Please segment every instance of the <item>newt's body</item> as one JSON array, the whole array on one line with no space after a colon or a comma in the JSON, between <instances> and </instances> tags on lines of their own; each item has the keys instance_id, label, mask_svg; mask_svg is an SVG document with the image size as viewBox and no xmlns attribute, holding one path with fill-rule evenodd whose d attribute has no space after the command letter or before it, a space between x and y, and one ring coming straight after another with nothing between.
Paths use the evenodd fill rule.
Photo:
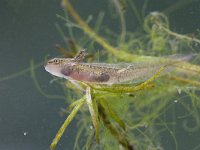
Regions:
<instances>
[{"instance_id":1,"label":"newt's body","mask_svg":"<svg viewBox=\"0 0 200 150\"><path fill-rule=\"evenodd\" d=\"M150 62L134 63L125 63L117 64L95 63L82 63L81 61L84 57L85 53L82 51L74 58L56 58L49 60L45 66L46 71L47 71L56 76L64 78L71 80L75 80L92 83L103 84L117 84L130 81L136 82L144 80L152 76L162 67L169 64L169 63L173 63L172 60L176 61L178 60L172 59L165 61L157 60L157 61L149 63Z\"/></svg>"}]
</instances>

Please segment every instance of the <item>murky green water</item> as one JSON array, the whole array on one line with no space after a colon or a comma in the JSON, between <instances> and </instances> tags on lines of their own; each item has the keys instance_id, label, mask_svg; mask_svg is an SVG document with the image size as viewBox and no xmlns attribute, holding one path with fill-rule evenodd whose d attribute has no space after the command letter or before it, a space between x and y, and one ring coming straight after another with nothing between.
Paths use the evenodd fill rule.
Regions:
<instances>
[{"instance_id":1,"label":"murky green water","mask_svg":"<svg viewBox=\"0 0 200 150\"><path fill-rule=\"evenodd\" d=\"M62 21L56 17L56 14L63 14L59 1L54 0L50 1L31 0L27 1L23 0L0 0L0 61L0 77L4 77L29 67L31 58L37 63L43 61L48 54L52 57L60 55L55 49L53 45L58 44L64 45L62 38L56 29L55 23L59 23L63 26ZM0 150L47 150L58 129L66 116L60 116L59 111L61 107L66 108L64 100L50 99L43 97L36 88L28 72L18 77L0 82ZM192 33L200 28L200 23L199 19L200 13L200 2L197 0L182 6L176 11L166 9L177 2L173 0L149 0L145 13L153 11L165 11L169 13L171 28L180 33ZM200 134L200 128L192 132L186 132L182 126L183 120L178 118L177 123L176 136L178 144L179 150L190 150L199 144ZM90 14L96 16L101 10L106 11L105 15L109 15L109 7L106 1L95 0L81 1L76 0L72 3L84 19ZM36 72L39 83L45 92L58 94L63 92L61 88L49 83L52 78L41 65ZM77 125L74 121L69 127L68 131L61 140L61 147L59 144L58 149L64 149L69 150L72 148ZM174 142L169 132L163 132L163 136L160 140L163 147L167 150L174 150ZM139 24L136 18L128 11L126 15L127 20L127 30L134 31ZM112 25L118 21L114 19L111 20L105 16L104 23L104 25L113 26L113 30L119 32L119 27ZM138 0L136 2L138 8L141 9L144 1ZM166 118L171 119L173 114L169 112ZM183 111L177 105L176 109L179 110L180 116ZM193 125L193 119L188 121ZM91 25L96 21L93 19ZM200 146L194 150L199 150ZM77 32L77 38L79 33Z\"/></svg>"}]
</instances>

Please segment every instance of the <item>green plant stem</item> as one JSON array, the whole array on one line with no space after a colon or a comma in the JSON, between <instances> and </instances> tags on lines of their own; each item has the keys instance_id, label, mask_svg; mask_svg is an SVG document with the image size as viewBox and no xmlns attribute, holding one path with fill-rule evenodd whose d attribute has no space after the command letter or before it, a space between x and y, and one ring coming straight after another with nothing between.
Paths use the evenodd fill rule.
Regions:
<instances>
[{"instance_id":1,"label":"green plant stem","mask_svg":"<svg viewBox=\"0 0 200 150\"><path fill-rule=\"evenodd\" d=\"M180 0L174 4L173 2L173 5L164 10L163 9L163 13L167 14L168 15L169 15L175 11L189 4L190 3L194 2L198 2L200 0Z\"/></svg>"},{"instance_id":2,"label":"green plant stem","mask_svg":"<svg viewBox=\"0 0 200 150\"><path fill-rule=\"evenodd\" d=\"M84 22L80 16L79 16L70 3L69 0L63 0L63 5L64 7L69 13L77 23L78 25L82 27L82 30L86 33L92 38L94 38L97 42L98 43L117 58L121 59L122 60L130 61L137 60L145 60L153 57L143 56L142 56L130 54L122 50L117 50L117 49L113 47L95 32L91 29L85 21Z\"/></svg>"},{"instance_id":3,"label":"green plant stem","mask_svg":"<svg viewBox=\"0 0 200 150\"><path fill-rule=\"evenodd\" d=\"M98 104L99 116L100 116L103 122L106 127L110 132L115 139L127 150L134 150L134 147L123 132L119 132L117 128L113 126L109 119L108 118L104 108L99 102Z\"/></svg>"},{"instance_id":4,"label":"green plant stem","mask_svg":"<svg viewBox=\"0 0 200 150\"><path fill-rule=\"evenodd\" d=\"M95 135L97 143L99 143L99 127L98 112L96 108L95 101L96 100L92 100L91 94L91 90L90 87L87 87L86 90L86 100L89 110L89 111L91 115L92 120L95 131Z\"/></svg>"},{"instance_id":5,"label":"green plant stem","mask_svg":"<svg viewBox=\"0 0 200 150\"><path fill-rule=\"evenodd\" d=\"M50 146L50 149L53 150L54 150L61 137L68 126L76 115L79 110L83 105L85 101L85 97L83 97L81 101L80 99L79 102L73 109L69 115L60 128L52 142Z\"/></svg>"},{"instance_id":6,"label":"green plant stem","mask_svg":"<svg viewBox=\"0 0 200 150\"><path fill-rule=\"evenodd\" d=\"M191 42L195 42L199 44L200 44L200 40L196 38L194 38L184 35L176 33L158 24L160 28L166 32L170 35L171 35L179 39L186 40Z\"/></svg>"},{"instance_id":7,"label":"green plant stem","mask_svg":"<svg viewBox=\"0 0 200 150\"><path fill-rule=\"evenodd\" d=\"M22 75L27 73L31 71L31 70L30 66L29 68L24 69L18 72L10 74L11 75L7 75L3 77L0 77L0 82L6 81L17 77L22 76ZM36 65L34 65L34 69L36 69L40 67L45 63L43 62L41 62Z\"/></svg>"}]
</instances>

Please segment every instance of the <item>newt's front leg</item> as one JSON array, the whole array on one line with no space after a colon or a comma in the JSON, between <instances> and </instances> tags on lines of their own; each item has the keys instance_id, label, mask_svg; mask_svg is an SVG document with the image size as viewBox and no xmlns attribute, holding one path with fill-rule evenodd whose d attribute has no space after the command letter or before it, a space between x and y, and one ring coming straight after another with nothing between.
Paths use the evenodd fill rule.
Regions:
<instances>
[{"instance_id":1,"label":"newt's front leg","mask_svg":"<svg viewBox=\"0 0 200 150\"><path fill-rule=\"evenodd\" d=\"M87 53L86 54L85 49L81 49L76 55L74 58L74 61L77 62L82 62L80 61L84 60L85 57Z\"/></svg>"}]
</instances>

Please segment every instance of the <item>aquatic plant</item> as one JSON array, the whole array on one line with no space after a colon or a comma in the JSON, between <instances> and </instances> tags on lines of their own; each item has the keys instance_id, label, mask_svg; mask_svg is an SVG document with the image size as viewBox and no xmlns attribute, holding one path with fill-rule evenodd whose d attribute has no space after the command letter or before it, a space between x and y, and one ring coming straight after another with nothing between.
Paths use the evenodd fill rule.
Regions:
<instances>
[{"instance_id":1,"label":"aquatic plant","mask_svg":"<svg viewBox=\"0 0 200 150\"><path fill-rule=\"evenodd\" d=\"M72 110L68 117L63 124L58 132L51 145L51 149L54 149L66 128L75 116L78 117L79 130L74 145L74 149L80 149L79 144L80 137L87 135L86 145L81 148L86 149L92 149L96 148L105 149L117 149L120 147L124 149L162 149L159 138L166 129L174 140L175 149L179 149L175 134L170 127L175 125L176 121L168 122L163 118L168 111L174 109L176 103L180 103L186 110L193 109L191 116L196 116L196 125L194 129L199 128L198 119L199 100L198 96L199 84L199 80L200 66L186 62L181 62L174 71L169 74L158 78L159 74L166 68L162 68L150 78L139 84L117 85L107 86L77 82L86 91L86 95L75 101L69 106ZM93 49L94 43L97 43L107 51L105 61L110 62L116 62L123 61L127 62L134 61L138 62L145 61L155 61L158 56L163 55L182 53L188 48L195 50L192 44L200 44L198 39L176 33L170 30L168 18L162 13L158 12L154 12L148 15L142 21L137 12L138 20L143 26L141 33L127 33L125 28L124 9L120 1L113 1L119 14L121 23L121 34L119 35L110 32L103 38L97 32L101 29L100 25L102 20L102 14L99 15L99 19L94 30L90 28L88 23L83 20L74 9L68 0L63 0L62 5L65 11L65 16L58 16L65 21L69 31L70 37L64 39L71 39L67 41L68 46L73 45L70 49L76 51L85 44L89 45L89 50ZM75 40L73 33L74 28L81 29L86 35L81 39ZM65 89L71 88L77 91L76 87L67 82ZM88 106L88 110L81 110L85 102ZM113 42L113 35L115 37L114 48L109 42ZM91 123L87 112L89 110L91 116ZM131 1L132 9L137 9ZM88 127L90 123L94 125L89 130ZM184 123L185 128L188 128L186 123ZM78 110L82 113L77 115ZM74 20L69 19L71 16ZM61 32L64 38L64 34Z\"/></svg>"},{"instance_id":2,"label":"aquatic plant","mask_svg":"<svg viewBox=\"0 0 200 150\"><path fill-rule=\"evenodd\" d=\"M111 31L108 26L105 30L101 26L104 15L101 11L92 30L90 26L90 16L85 22L74 9L68 0L63 0L62 5L64 12L64 16L58 14L58 18L63 20L67 28L69 36L66 36L58 24L57 27L68 47L64 48L57 46L62 55L66 57L73 57L82 47L86 47L89 54L87 60L89 62L96 60L100 57L104 57L103 61L115 63L118 62L141 62L146 61L153 62L161 56L176 54L186 54L188 49L197 54L193 62L182 62L174 66L177 68L164 75L160 76L166 68L162 67L149 78L142 82L135 84L129 84L106 86L107 85L86 84L83 82L77 82L86 93L81 91L69 81L57 80L56 78L53 82L59 84L63 89L64 95L49 95L42 90L37 80L34 70L37 66L32 60L30 69L25 70L15 75L31 71L31 76L36 86L42 94L50 98L59 99L67 99L68 107L61 111L68 114L68 116L59 130L51 145L52 150L55 148L65 130L75 117L78 125L76 138L74 142L74 149L115 149L142 150L146 149L153 150L159 150L163 149L161 136L166 135L170 136L173 142L173 149L179 149L179 141L176 136L176 130L177 118L182 119L182 126L187 132L192 133L200 129L199 112L200 103L199 102L200 79L199 75L200 71L199 62L199 56L196 50L200 43L199 39L177 33L171 30L169 21L165 13L173 12L174 8L165 10L164 13L158 12L153 12L147 15L138 11L133 1L117 0L112 1L119 16L121 31L122 32L118 34ZM126 3L130 4L131 9L136 16L141 27L135 32L126 31L126 21L124 14L127 8ZM77 38L73 32L78 29L84 32L81 38ZM95 49L96 45L104 49L102 54L96 53ZM192 118L195 122L191 128L187 120ZM178 114L177 107L185 111L183 115ZM144 10L148 1L145 1L143 8ZM198 149L199 145L195 145L194 149ZM176 9L181 4L177 2ZM79 140L84 138L84 144ZM172 119L167 118L170 114ZM102 31L102 36L98 35Z\"/></svg>"}]
</instances>

